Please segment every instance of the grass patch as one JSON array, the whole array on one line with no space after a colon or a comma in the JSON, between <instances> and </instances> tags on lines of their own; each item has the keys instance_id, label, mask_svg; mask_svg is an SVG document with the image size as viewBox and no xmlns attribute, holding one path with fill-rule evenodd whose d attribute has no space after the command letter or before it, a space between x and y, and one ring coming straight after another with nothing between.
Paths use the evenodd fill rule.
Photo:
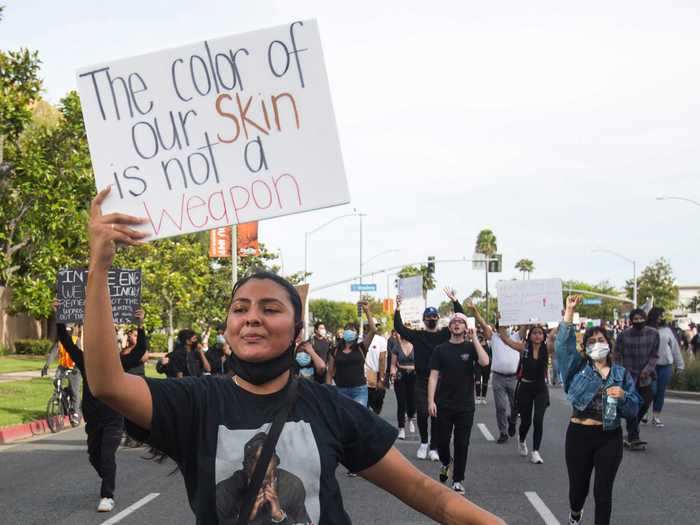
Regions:
<instances>
[{"instance_id":1,"label":"grass patch","mask_svg":"<svg viewBox=\"0 0 700 525\"><path fill-rule=\"evenodd\" d=\"M0 383L0 426L5 426L29 422L46 417L46 407L53 390L52 377L36 378L26 381L13 381L5 383Z\"/></svg>"},{"instance_id":2,"label":"grass patch","mask_svg":"<svg viewBox=\"0 0 700 525\"><path fill-rule=\"evenodd\" d=\"M145 373L146 377L153 378L157 378L161 379L166 378L166 376L157 372L155 366L155 362L148 361L145 365Z\"/></svg>"},{"instance_id":3,"label":"grass patch","mask_svg":"<svg viewBox=\"0 0 700 525\"><path fill-rule=\"evenodd\" d=\"M0 356L0 374L12 372L21 372L37 370L41 370L46 360L45 357L37 356L16 356Z\"/></svg>"}]
</instances>

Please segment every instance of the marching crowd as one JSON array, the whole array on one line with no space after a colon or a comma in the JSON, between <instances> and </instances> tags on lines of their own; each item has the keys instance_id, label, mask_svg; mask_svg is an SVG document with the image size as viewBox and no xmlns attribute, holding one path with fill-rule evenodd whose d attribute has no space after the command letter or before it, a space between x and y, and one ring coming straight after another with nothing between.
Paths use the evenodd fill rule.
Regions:
<instances>
[{"instance_id":1,"label":"marching crowd","mask_svg":"<svg viewBox=\"0 0 700 525\"><path fill-rule=\"evenodd\" d=\"M454 524L495 524L503 521L464 497L469 445L476 404L486 403L489 383L495 403L499 446L517 437L517 451L534 465L544 463L542 444L550 387L562 386L572 410L568 429L550 430L565 435L566 466L569 478L569 525L580 524L592 474L595 524L610 524L614 480L625 448L642 452L648 444L640 438L640 426L651 407L652 425L660 426L666 388L674 368L684 368L679 339L659 308L631 310L628 325L577 327L573 321L581 297L570 295L558 326L491 326L471 302L460 303L452 289L445 289L455 311L443 327L436 307L425 308L421 327L405 325L401 315L401 300L398 296L390 335L375 321L367 303L360 303L367 324L349 323L332 335L318 319L309 338L303 336L302 301L293 285L275 274L260 272L245 277L234 285L227 318L212 337L187 329L178 332L173 350L159 359L155 368L168 379L152 379L143 374L148 351L142 311L116 354L112 342L114 327L106 282L116 243L136 244L143 235L127 226L140 220L120 214L101 216L100 204L108 192L102 191L93 203L89 230L91 257L83 337L84 352L64 324L57 327L64 368L71 359L83 379L82 412L85 417L89 459L101 479L99 511L113 510L117 451L124 430L138 443L148 443L156 453L175 459L183 476L191 508L200 523L348 523L334 471L342 463L350 476L360 475L437 522ZM316 457L304 458L315 468L306 487L299 473L279 468L295 439L314 439ZM415 468L393 445L417 430L420 441L415 457L441 463L437 481ZM243 469L220 481L216 476L238 431L250 432L244 447ZM393 389L397 400L396 427L379 417L387 391ZM279 441L283 431L306 436Z\"/></svg>"}]
</instances>

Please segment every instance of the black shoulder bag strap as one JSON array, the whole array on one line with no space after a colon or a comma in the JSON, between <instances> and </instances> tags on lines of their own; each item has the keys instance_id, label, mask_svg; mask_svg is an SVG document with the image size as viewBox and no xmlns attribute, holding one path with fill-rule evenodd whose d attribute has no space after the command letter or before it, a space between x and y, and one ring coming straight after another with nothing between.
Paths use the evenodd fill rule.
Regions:
<instances>
[{"instance_id":1,"label":"black shoulder bag strap","mask_svg":"<svg viewBox=\"0 0 700 525\"><path fill-rule=\"evenodd\" d=\"M298 389L298 380L292 376L290 383L285 406L276 414L256 464L253 475L246 492L236 521L236 525L247 525L256 498L260 489L279 438L284 425L288 417L292 412L296 400Z\"/></svg>"}]
</instances>

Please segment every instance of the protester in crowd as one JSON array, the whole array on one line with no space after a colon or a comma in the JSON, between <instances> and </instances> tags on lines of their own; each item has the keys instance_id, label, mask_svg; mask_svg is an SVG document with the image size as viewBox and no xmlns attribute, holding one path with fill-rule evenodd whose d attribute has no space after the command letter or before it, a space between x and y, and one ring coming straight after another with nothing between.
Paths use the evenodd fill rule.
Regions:
<instances>
[{"instance_id":1,"label":"protester in crowd","mask_svg":"<svg viewBox=\"0 0 700 525\"><path fill-rule=\"evenodd\" d=\"M558 360L556 352L551 352L550 359L550 364L548 378L549 379L548 383L553 387L558 387L562 382L561 373L558 364ZM547 347L551 349L554 348L554 344L558 331L558 326L548 330L547 332L546 339Z\"/></svg>"},{"instance_id":2,"label":"protester in crowd","mask_svg":"<svg viewBox=\"0 0 700 525\"><path fill-rule=\"evenodd\" d=\"M54 382L65 374L69 380L70 392L75 412L69 415L73 427L79 425L82 416L81 399L81 387L83 380L82 374L76 366L73 360L60 340L57 340L47 355L45 364L41 371L41 376L44 377L48 374L48 369L53 362L57 361L57 366L54 376ZM75 335L72 327L66 327L66 332L74 343L79 340L79 326L75 325ZM54 310L58 306L54 304Z\"/></svg>"},{"instance_id":3,"label":"protester in crowd","mask_svg":"<svg viewBox=\"0 0 700 525\"><path fill-rule=\"evenodd\" d=\"M654 328L646 325L647 314L641 309L634 309L630 313L632 327L625 330L618 336L614 349L613 359L630 373L634 379L636 388L642 400L639 413L626 418L627 438L625 445L636 451L644 450L646 443L640 440L639 425L642 417L647 411L653 399L652 384L656 374L656 366L658 358L659 340L659 332Z\"/></svg>"},{"instance_id":4,"label":"protester in crowd","mask_svg":"<svg viewBox=\"0 0 700 525\"><path fill-rule=\"evenodd\" d=\"M197 335L193 330L187 329L183 329L178 332L176 346L170 358L175 375L177 378L193 376L198 377L205 373L211 373L211 367Z\"/></svg>"},{"instance_id":5,"label":"protester in crowd","mask_svg":"<svg viewBox=\"0 0 700 525\"><path fill-rule=\"evenodd\" d=\"M659 336L658 358L655 369L656 375L656 379L653 384L654 388L653 409L652 425L656 427L663 427L664 425L660 418L660 414L663 409L665 397L666 389L673 375L673 367L680 371L684 370L685 365L678 341L676 337L664 318L664 309L655 307L650 310L648 317L648 325L657 329Z\"/></svg>"},{"instance_id":6,"label":"protester in crowd","mask_svg":"<svg viewBox=\"0 0 700 525\"><path fill-rule=\"evenodd\" d=\"M640 399L636 391L633 378L623 367L611 362L611 340L607 331L600 327L591 327L585 332L581 352L576 351L576 335L572 322L574 311L582 299L578 296L568 296L564 318L560 324L555 342L555 348L564 378L564 389L573 407L573 412L566 435L565 451L569 480L569 497L570 513L568 523L574 525L582 523L583 507L588 494L591 475L595 469L594 493L596 525L606 525L610 523L614 479L622 459L622 435L620 419L628 415L632 416L638 413Z\"/></svg>"},{"instance_id":7,"label":"protester in crowd","mask_svg":"<svg viewBox=\"0 0 700 525\"><path fill-rule=\"evenodd\" d=\"M492 351L488 343L484 337L483 328L477 332L477 337L479 338L479 342L486 352L489 357L489 363L485 366L481 366L478 362L474 367L474 381L476 400L476 404L487 404L487 396L489 380L491 373L491 365Z\"/></svg>"},{"instance_id":8,"label":"protester in crowd","mask_svg":"<svg viewBox=\"0 0 700 525\"><path fill-rule=\"evenodd\" d=\"M138 343L138 337L139 327L132 327L125 332L125 344L120 353L122 357L130 354L136 347ZM138 364L126 372L145 377L145 363L147 363L149 359L149 352L145 351ZM141 443L139 443L130 438L126 432L124 432L124 439L123 446L135 448L141 446ZM143 309L138 314L142 320L143 318Z\"/></svg>"},{"instance_id":9,"label":"protester in crowd","mask_svg":"<svg viewBox=\"0 0 700 525\"><path fill-rule=\"evenodd\" d=\"M504 343L497 332L492 329L485 321L476 307L473 303L468 302L467 307L474 316L483 331L485 339L489 341L492 352L491 370L493 375L492 386L498 426L499 430L499 436L495 443L501 444L506 443L509 437L513 437L516 431L517 415L517 410L515 402L515 395L517 384L517 374L520 361L520 353ZM521 342L525 336L525 327L521 327L520 331L509 336L514 341Z\"/></svg>"},{"instance_id":10,"label":"protester in crowd","mask_svg":"<svg viewBox=\"0 0 700 525\"><path fill-rule=\"evenodd\" d=\"M402 338L398 332L394 331L389 341L397 342L391 346L391 376L397 401L397 422L399 431L398 438L402 440L406 438L405 425L406 419L408 419L410 433L415 433L414 417L416 412L415 403L415 385L416 379L414 355L414 347L410 342Z\"/></svg>"},{"instance_id":11,"label":"protester in crowd","mask_svg":"<svg viewBox=\"0 0 700 525\"><path fill-rule=\"evenodd\" d=\"M97 508L97 512L111 512L115 506L114 495L116 480L116 452L121 441L124 424L123 417L93 395L88 380L83 352L73 340L65 324L57 323L57 329L59 340L84 378L82 393L83 414L86 422L87 448L90 463L101 478L100 499ZM147 343L145 333L142 327L143 309L136 310L137 334L135 345L128 353L119 355L121 369L127 372L138 366L147 350ZM140 374L131 374L136 377L143 378Z\"/></svg>"},{"instance_id":12,"label":"protester in crowd","mask_svg":"<svg viewBox=\"0 0 700 525\"><path fill-rule=\"evenodd\" d=\"M520 352L521 356L518 374L518 381L516 393L516 401L521 420L519 431L519 442L518 449L521 456L527 457L528 453L526 438L534 418L533 449L529 460L534 464L542 464L543 460L540 453L540 447L542 442L544 417L546 409L549 405L549 393L546 381L549 356L543 326L533 326L529 329L525 341L515 341L509 337L504 327L500 328L499 336L510 347Z\"/></svg>"},{"instance_id":13,"label":"protester in crowd","mask_svg":"<svg viewBox=\"0 0 700 525\"><path fill-rule=\"evenodd\" d=\"M368 403L368 391L364 368L366 350L375 335L375 328L374 321L367 302L362 302L361 307L368 319L369 328L365 333L362 341L358 340L357 326L353 323L347 324L343 333L343 338L336 349L329 356L327 368L326 382L330 384L334 381L340 393L366 407Z\"/></svg>"},{"instance_id":14,"label":"protester in crowd","mask_svg":"<svg viewBox=\"0 0 700 525\"><path fill-rule=\"evenodd\" d=\"M697 358L697 355L700 350L700 330L695 324L691 325L691 329L695 331L694 335L690 339L689 347L690 353L692 358Z\"/></svg>"},{"instance_id":15,"label":"protester in crowd","mask_svg":"<svg viewBox=\"0 0 700 525\"><path fill-rule=\"evenodd\" d=\"M475 365L488 366L489 358L473 330L468 330L466 316L461 313L454 313L448 325L450 336L448 342L438 345L432 353L429 364L430 372L428 391L428 403L430 415L437 418L438 426L438 448L441 464L439 478L442 483L448 480L450 466L452 463L452 489L459 494L464 494L465 490L463 485L475 408L474 387ZM454 432L454 454L450 454L450 444Z\"/></svg>"},{"instance_id":16,"label":"protester in crowd","mask_svg":"<svg viewBox=\"0 0 700 525\"><path fill-rule=\"evenodd\" d=\"M316 351L310 340L300 342L297 346L295 356L296 374L303 378L320 382L325 381L327 370L326 363Z\"/></svg>"},{"instance_id":17,"label":"protester in crowd","mask_svg":"<svg viewBox=\"0 0 700 525\"><path fill-rule=\"evenodd\" d=\"M226 339L231 344L235 375L233 380L223 377L184 378L179 380L142 378L124 373L114 348L105 343L104 335L111 332L113 324L107 282L117 243L136 244L145 236L127 226L143 220L119 214L102 215L100 206L109 193L108 188L98 194L92 205L89 229L90 251L90 276L86 291L86 314L85 361L94 393L129 420L129 428L142 439L164 451L177 462L182 471L190 504L198 523L217 523L216 462L236 463L243 455L240 449L250 437L250 430L264 428L279 414L283 424L281 437L276 446L267 436L270 446L284 465L291 454L310 455L298 468L286 467L301 479L303 469L307 499L320 501L318 506L307 511L313 523L350 524L350 519L343 507L341 492L335 477L338 461L437 522L460 524L495 524L503 521L444 487L419 471L393 447L397 431L386 422L329 387L290 378L296 339L302 327L302 301L295 287L279 276L271 273L257 273L240 280L234 287L226 321ZM251 507L238 509L241 516L250 516L261 486L250 485L244 499ZM220 446L220 433L234 449L234 454ZM272 465L266 460L255 471L264 474Z\"/></svg>"},{"instance_id":18,"label":"protester in crowd","mask_svg":"<svg viewBox=\"0 0 700 525\"><path fill-rule=\"evenodd\" d=\"M386 374L387 368L387 340L381 334L381 325L375 321L375 325L376 333L372 339L366 354L365 363L365 376L367 380L368 392L368 407L372 409L378 416L381 412L386 392L387 380Z\"/></svg>"},{"instance_id":19,"label":"protester in crowd","mask_svg":"<svg viewBox=\"0 0 700 525\"><path fill-rule=\"evenodd\" d=\"M450 334L448 327L438 329L437 325L439 318L437 309L433 307L426 308L423 314L424 330L418 330L409 328L404 325L400 313L401 299L399 295L396 300L396 308L394 316L394 327L401 337L413 345L416 376L415 396L417 412L417 419L421 442L417 452L418 459L424 459L428 458L432 461L439 461L439 455L437 449L437 436L434 431L429 434L428 421L429 416L427 402L427 393L429 373L429 359L435 347L449 340ZM452 302L454 311L458 313L463 313L462 305L457 301L454 290L445 288L445 293ZM435 428L436 418L431 418L430 422L431 428Z\"/></svg>"},{"instance_id":20,"label":"protester in crowd","mask_svg":"<svg viewBox=\"0 0 700 525\"><path fill-rule=\"evenodd\" d=\"M331 349L331 342L330 342L325 324L321 321L317 321L314 325L314 332L310 340L314 350L324 362L327 362L328 355Z\"/></svg>"},{"instance_id":21,"label":"protester in crowd","mask_svg":"<svg viewBox=\"0 0 700 525\"><path fill-rule=\"evenodd\" d=\"M230 371L230 367L229 356L231 355L231 351L230 347L226 341L220 342L218 335L217 337L217 341L214 346L208 349L205 354L207 360L210 366L210 371L212 375L227 375Z\"/></svg>"}]
</instances>

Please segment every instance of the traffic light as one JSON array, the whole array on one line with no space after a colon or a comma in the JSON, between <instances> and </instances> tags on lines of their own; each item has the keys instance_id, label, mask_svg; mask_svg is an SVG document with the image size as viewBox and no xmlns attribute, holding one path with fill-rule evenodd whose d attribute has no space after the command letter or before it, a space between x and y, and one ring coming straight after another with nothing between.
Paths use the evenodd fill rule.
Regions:
<instances>
[{"instance_id":1,"label":"traffic light","mask_svg":"<svg viewBox=\"0 0 700 525\"><path fill-rule=\"evenodd\" d=\"M498 273L502 272L502 254L495 254L489 257L488 268L489 273Z\"/></svg>"},{"instance_id":2,"label":"traffic light","mask_svg":"<svg viewBox=\"0 0 700 525\"><path fill-rule=\"evenodd\" d=\"M435 257L433 256L429 256L428 258L427 269L428 273L433 274L435 271Z\"/></svg>"}]
</instances>

